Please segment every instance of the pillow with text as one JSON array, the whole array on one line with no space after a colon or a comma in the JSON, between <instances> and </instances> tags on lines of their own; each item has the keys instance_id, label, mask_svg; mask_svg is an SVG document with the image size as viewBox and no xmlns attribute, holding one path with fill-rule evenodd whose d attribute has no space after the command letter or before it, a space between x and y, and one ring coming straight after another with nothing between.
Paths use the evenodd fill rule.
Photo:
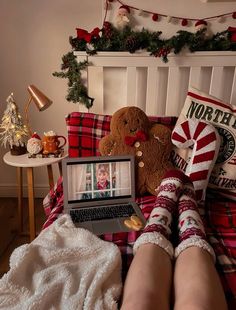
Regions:
<instances>
[{"instance_id":1,"label":"pillow with text","mask_svg":"<svg viewBox=\"0 0 236 310\"><path fill-rule=\"evenodd\" d=\"M177 124L181 123L187 119L194 119L203 120L213 125L218 131L220 138L220 150L214 167L210 177L208 187L213 189L217 189L217 192L232 199L236 200L236 108L210 95L196 89L190 88L187 94L184 106L178 119ZM179 149L175 146L172 155L172 159L175 166L185 171L191 156L192 148L184 149Z\"/></svg>"}]
</instances>

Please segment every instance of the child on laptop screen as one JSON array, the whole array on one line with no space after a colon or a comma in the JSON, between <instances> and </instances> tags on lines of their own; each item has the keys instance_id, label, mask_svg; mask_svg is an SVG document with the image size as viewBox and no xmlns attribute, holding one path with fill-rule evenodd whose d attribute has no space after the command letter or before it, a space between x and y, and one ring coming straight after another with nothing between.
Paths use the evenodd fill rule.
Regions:
<instances>
[{"instance_id":1,"label":"child on laptop screen","mask_svg":"<svg viewBox=\"0 0 236 310\"><path fill-rule=\"evenodd\" d=\"M98 166L96 170L96 179L95 190L99 190L95 193L95 195L97 198L104 197L110 197L110 191L107 191L107 189L110 189L109 170L109 166L105 164L100 164L96 165Z\"/></svg>"}]
</instances>

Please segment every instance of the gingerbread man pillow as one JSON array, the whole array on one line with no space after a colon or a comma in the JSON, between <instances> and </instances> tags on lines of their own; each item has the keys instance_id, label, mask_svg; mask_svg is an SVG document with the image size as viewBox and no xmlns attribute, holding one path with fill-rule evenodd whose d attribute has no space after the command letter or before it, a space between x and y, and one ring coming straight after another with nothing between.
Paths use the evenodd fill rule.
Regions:
<instances>
[{"instance_id":1,"label":"gingerbread man pillow","mask_svg":"<svg viewBox=\"0 0 236 310\"><path fill-rule=\"evenodd\" d=\"M152 124L146 114L138 107L131 106L122 108L116 111L112 117L110 126L111 130L110 134L100 139L99 148L101 155L132 155L135 157L136 181L136 195L143 195L147 192L155 195L157 187L158 187L166 171L173 168L172 164L170 161L170 153L172 149L171 134L171 130L166 126L159 124Z\"/></svg>"}]
</instances>

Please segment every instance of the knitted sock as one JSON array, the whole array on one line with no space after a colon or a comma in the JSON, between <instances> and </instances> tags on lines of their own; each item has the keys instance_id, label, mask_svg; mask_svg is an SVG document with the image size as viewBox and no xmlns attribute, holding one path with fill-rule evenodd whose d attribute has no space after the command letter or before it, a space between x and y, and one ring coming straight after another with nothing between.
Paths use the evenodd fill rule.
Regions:
<instances>
[{"instance_id":1,"label":"knitted sock","mask_svg":"<svg viewBox=\"0 0 236 310\"><path fill-rule=\"evenodd\" d=\"M138 247L142 244L149 243L153 243L158 245L162 248L172 257L173 255L173 247L169 239L171 232L171 227L172 218L173 214L177 207L176 204L182 192L184 184L188 179L183 172L176 170L169 170L165 175L157 191L158 192L155 204L141 236L137 239L134 245L134 253L136 252Z\"/></svg>"},{"instance_id":2,"label":"knitted sock","mask_svg":"<svg viewBox=\"0 0 236 310\"><path fill-rule=\"evenodd\" d=\"M179 199L178 209L179 217L178 227L179 229L179 239L180 243L175 250L175 257L178 257L179 254L187 248L192 246L196 246L201 248L209 252L212 256L215 261L215 256L214 252L212 248L206 240L206 235L203 223L198 210L198 205L197 205L195 193L192 182L184 184L183 192Z\"/></svg>"}]
</instances>

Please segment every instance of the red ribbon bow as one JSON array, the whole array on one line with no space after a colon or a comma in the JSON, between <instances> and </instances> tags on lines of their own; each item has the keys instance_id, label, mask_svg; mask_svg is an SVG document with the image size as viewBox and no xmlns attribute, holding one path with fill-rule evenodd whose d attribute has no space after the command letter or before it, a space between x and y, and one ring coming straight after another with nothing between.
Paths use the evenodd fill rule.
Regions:
<instances>
[{"instance_id":1,"label":"red ribbon bow","mask_svg":"<svg viewBox=\"0 0 236 310\"><path fill-rule=\"evenodd\" d=\"M126 136L125 139L125 144L130 145L128 146L132 146L134 145L136 141L146 141L147 139L147 134L143 131L141 130L137 132L135 136Z\"/></svg>"},{"instance_id":2,"label":"red ribbon bow","mask_svg":"<svg viewBox=\"0 0 236 310\"><path fill-rule=\"evenodd\" d=\"M100 29L97 27L93 29L92 32L89 33L88 31L80 28L76 28L77 32L77 38L79 39L83 39L88 43L90 43L93 38L97 38L101 37L99 35Z\"/></svg>"},{"instance_id":3,"label":"red ribbon bow","mask_svg":"<svg viewBox=\"0 0 236 310\"><path fill-rule=\"evenodd\" d=\"M228 29L228 31L231 35L230 39L232 40L230 41L235 43L236 41L236 27L228 27L227 31Z\"/></svg>"}]
</instances>

